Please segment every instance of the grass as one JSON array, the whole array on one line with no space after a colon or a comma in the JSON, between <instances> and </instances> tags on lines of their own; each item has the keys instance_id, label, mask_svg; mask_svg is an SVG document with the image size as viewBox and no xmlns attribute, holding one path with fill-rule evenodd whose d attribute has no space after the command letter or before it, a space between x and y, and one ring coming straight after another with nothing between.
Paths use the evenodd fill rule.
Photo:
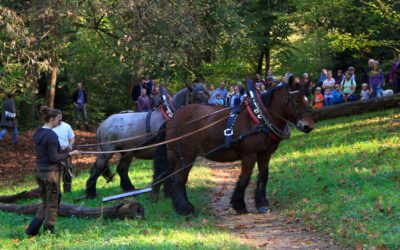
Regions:
<instances>
[{"instance_id":1,"label":"grass","mask_svg":"<svg viewBox=\"0 0 400 250\"><path fill-rule=\"evenodd\" d=\"M179 248L186 249L242 249L247 248L224 229L217 228L215 219L208 210L207 205L209 193L212 185L208 179L211 170L205 167L196 167L191 175L189 193L191 200L197 208L199 216L192 220L187 220L183 217L177 216L173 210L170 200L163 199L156 203L151 202L148 195L141 195L136 199L144 205L146 218L134 220L108 220L65 218L58 217L56 228L57 236L46 235L29 239L24 234L23 229L33 217L4 212L0 212L0 249L28 248L33 249L175 249ZM145 187L151 180L152 171L150 162L136 161L129 175L138 187ZM74 192L63 196L63 202L71 202L71 198L81 196L89 174L83 174L74 179L73 188ZM36 187L31 177L24 184L17 187L5 187L0 189L0 194L10 194ZM111 195L121 192L118 177L117 179L99 191L101 196ZM94 200L80 203L86 206L100 206L100 198ZM102 187L105 182L101 177L97 187ZM34 201L23 201L28 204Z\"/></svg>"},{"instance_id":2,"label":"grass","mask_svg":"<svg viewBox=\"0 0 400 250\"><path fill-rule=\"evenodd\" d=\"M312 133L307 135L294 131L291 139L283 142L272 158L268 195L273 204L272 208L281 208L284 214L295 221L298 217L306 227L314 228L337 239L341 245L348 247L358 246L396 249L400 249L400 124L391 122L394 117L400 118L399 111L393 109L380 112L320 122ZM199 216L189 222L174 214L170 200L162 200L157 203L150 202L146 194L136 198L144 205L146 212L146 219L120 221L70 218L60 218L57 224L59 234L55 236L46 235L38 238L28 239L24 236L23 226L28 224L32 217L0 212L0 247L7 249L21 248L40 249L46 248L69 249L174 249L178 248L191 249L241 249L246 248L232 234L215 226L216 221L207 209L209 191L212 187L210 169L198 165L192 172L188 190L190 198L197 209ZM130 176L138 187L143 187L150 182L151 172L151 162L138 161L131 169ZM82 194L88 174L83 174L74 180L74 192L63 197L69 202L68 198L76 197ZM0 188L0 194L9 194L32 188L35 184L30 177L23 186ZM102 196L120 193L119 181L116 180L100 190ZM87 206L99 206L100 199L82 202ZM104 186L104 180L100 179L98 187Z\"/></svg>"},{"instance_id":3,"label":"grass","mask_svg":"<svg viewBox=\"0 0 400 250\"><path fill-rule=\"evenodd\" d=\"M271 170L269 186L269 195L273 201L282 206L287 216L295 218L300 218L305 225L315 228L332 236L345 246L353 247L357 244L368 248L372 246L400 250L400 124L392 122L393 118L400 118L400 113L398 109L393 109L382 112L367 114L325 121L317 124L317 128L309 135L304 135L299 132L295 132L292 139L281 144L271 162Z\"/></svg>"}]
</instances>

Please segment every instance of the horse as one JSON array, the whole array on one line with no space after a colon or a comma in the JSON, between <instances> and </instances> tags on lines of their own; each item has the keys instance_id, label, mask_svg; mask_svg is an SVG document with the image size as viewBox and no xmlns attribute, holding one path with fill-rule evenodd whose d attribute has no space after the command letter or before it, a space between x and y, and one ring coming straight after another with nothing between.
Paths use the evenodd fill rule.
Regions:
<instances>
[{"instance_id":1,"label":"horse","mask_svg":"<svg viewBox=\"0 0 400 250\"><path fill-rule=\"evenodd\" d=\"M164 121L164 117L161 110L160 109L150 112L127 112L112 115L102 122L97 131L96 136L98 144L97 151L103 152L128 149L141 146L152 140L152 138L157 136L157 131ZM86 188L85 193L87 198L94 198L97 196L96 191L96 185L98 177L102 175L106 178L108 183L113 177L108 164L109 161L114 154L112 153L103 153L97 155L96 160L90 171L90 176L86 183ZM192 85L185 83L186 87L175 94L172 98L172 103L175 108L178 109L188 104L195 103L207 103L209 98L209 94L204 84L200 83L195 83ZM155 149L148 149L146 150L125 152L121 153L121 157L118 163L117 172L120 177L120 185L124 192L136 190L128 175L129 167L134 156L139 159L152 159ZM131 141L129 138L133 138Z\"/></svg>"},{"instance_id":2,"label":"horse","mask_svg":"<svg viewBox=\"0 0 400 250\"><path fill-rule=\"evenodd\" d=\"M246 85L250 85L249 98L246 102L241 104L230 110L222 111L222 107L196 104L186 106L176 112L173 118L162 125L158 134L157 140L166 142L157 148L153 162L154 166L153 185L164 180L164 191L166 195L171 197L176 212L181 215L194 215L194 206L189 202L186 191L186 185L190 171L197 156L201 156L207 159L218 162L229 162L241 160L241 173L231 198L231 205L238 214L247 213L246 205L244 200L245 190L248 185L255 163L257 163L259 172L255 192L255 206L259 213L269 212L269 204L266 193L271 155L276 151L282 139L290 138L290 130L287 123L295 124L296 128L308 134L314 127L314 123L309 106L309 101L301 85L297 86L291 75L286 83L281 83L262 94L256 91L251 80L247 80ZM189 121L203 116L207 117L185 126L179 126L185 121ZM159 192L159 185L154 191ZM190 132L190 136L184 135Z\"/></svg>"}]
</instances>

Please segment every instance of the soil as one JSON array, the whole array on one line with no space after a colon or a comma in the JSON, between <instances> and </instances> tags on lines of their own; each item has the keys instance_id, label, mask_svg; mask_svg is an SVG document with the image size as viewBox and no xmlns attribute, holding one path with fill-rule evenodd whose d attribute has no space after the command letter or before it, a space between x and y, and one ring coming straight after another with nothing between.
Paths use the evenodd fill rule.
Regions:
<instances>
[{"instance_id":1,"label":"soil","mask_svg":"<svg viewBox=\"0 0 400 250\"><path fill-rule=\"evenodd\" d=\"M242 215L237 215L235 211L231 208L230 201L231 196L240 173L240 164L238 163L219 165L212 163L207 163L213 167L213 176L212 181L216 184L212 194L212 198L211 209L218 219L218 226L228 230L237 235L241 241L252 247L259 249L344 249L337 246L330 238L302 225L300 220L295 218L286 218L282 216L279 210L274 209L274 203L270 207L272 212L264 214L257 213L254 204L254 193L255 186L252 182L247 189L245 199L249 213Z\"/></svg>"}]
</instances>

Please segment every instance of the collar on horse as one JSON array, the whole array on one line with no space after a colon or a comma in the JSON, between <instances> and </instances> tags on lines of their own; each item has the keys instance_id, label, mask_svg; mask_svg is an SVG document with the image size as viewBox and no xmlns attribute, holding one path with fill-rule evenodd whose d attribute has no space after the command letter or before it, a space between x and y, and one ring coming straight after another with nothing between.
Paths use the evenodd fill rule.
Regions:
<instances>
[{"instance_id":1,"label":"collar on horse","mask_svg":"<svg viewBox=\"0 0 400 250\"><path fill-rule=\"evenodd\" d=\"M161 112L162 114L164 119L167 120L171 119L173 117L173 113L177 110L176 109L173 104L171 96L168 93L165 87L163 86L161 86L160 90L162 99Z\"/></svg>"}]
</instances>

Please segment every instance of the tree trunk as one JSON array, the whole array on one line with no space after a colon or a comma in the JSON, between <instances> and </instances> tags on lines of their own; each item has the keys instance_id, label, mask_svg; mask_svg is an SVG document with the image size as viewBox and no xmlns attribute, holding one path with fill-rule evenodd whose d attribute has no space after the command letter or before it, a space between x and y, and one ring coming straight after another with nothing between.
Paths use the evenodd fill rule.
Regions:
<instances>
[{"instance_id":1,"label":"tree trunk","mask_svg":"<svg viewBox=\"0 0 400 250\"><path fill-rule=\"evenodd\" d=\"M265 50L261 49L258 60L257 71L257 73L261 74L262 70L263 62L264 55L264 51Z\"/></svg>"},{"instance_id":2,"label":"tree trunk","mask_svg":"<svg viewBox=\"0 0 400 250\"><path fill-rule=\"evenodd\" d=\"M8 203L17 201L23 199L27 199L36 198L40 196L40 190L38 187L37 189L33 189L29 191L24 191L20 193L14 195L10 195L0 196L0 202Z\"/></svg>"},{"instance_id":3,"label":"tree trunk","mask_svg":"<svg viewBox=\"0 0 400 250\"><path fill-rule=\"evenodd\" d=\"M52 64L51 71L50 86L49 91L48 102L48 106L52 108L54 108L55 91L56 87L57 76L58 70L58 66L57 62L55 62Z\"/></svg>"},{"instance_id":4,"label":"tree trunk","mask_svg":"<svg viewBox=\"0 0 400 250\"><path fill-rule=\"evenodd\" d=\"M102 207L85 207L71 204L61 203L58 212L58 216L69 217L79 217L83 218L88 217L101 218L99 217L114 219L125 219L144 218L144 208L140 203L136 202L126 202L114 206ZM14 212L20 214L35 214L41 204L42 203L37 203L28 205L8 204L0 203L0 210L8 212Z\"/></svg>"},{"instance_id":5,"label":"tree trunk","mask_svg":"<svg viewBox=\"0 0 400 250\"><path fill-rule=\"evenodd\" d=\"M267 48L264 48L265 56L265 73L267 76L267 74L270 69L270 52L271 52L269 47L265 47Z\"/></svg>"},{"instance_id":6,"label":"tree trunk","mask_svg":"<svg viewBox=\"0 0 400 250\"><path fill-rule=\"evenodd\" d=\"M367 101L358 101L348 102L336 105L325 107L321 109L316 109L312 110L312 115L315 121L318 121L338 117L364 113L382 110L383 109L391 108L397 106L400 102L400 93L395 95L379 98L374 98Z\"/></svg>"}]
</instances>

